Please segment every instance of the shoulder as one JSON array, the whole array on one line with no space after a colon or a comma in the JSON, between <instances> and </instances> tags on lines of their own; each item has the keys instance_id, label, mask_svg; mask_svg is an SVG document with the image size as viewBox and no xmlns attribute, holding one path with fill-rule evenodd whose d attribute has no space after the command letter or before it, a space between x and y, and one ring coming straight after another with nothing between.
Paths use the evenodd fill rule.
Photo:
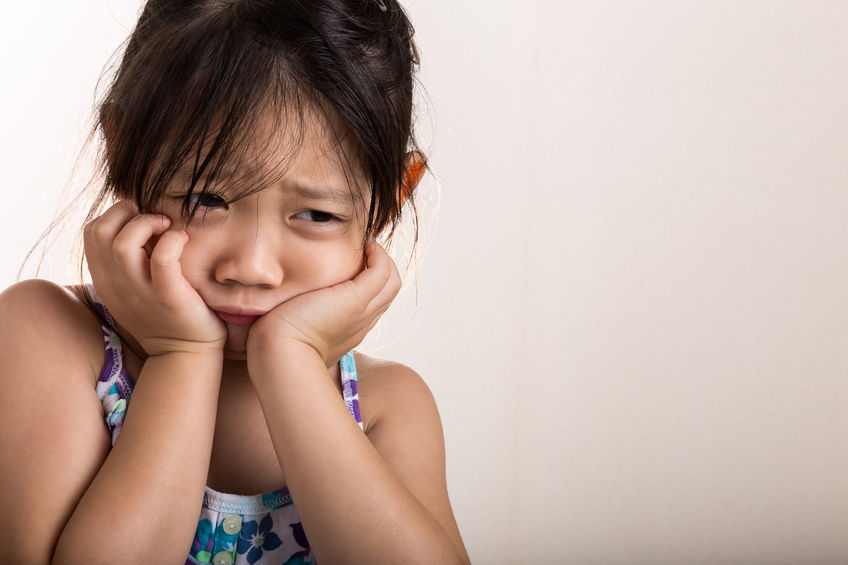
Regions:
<instances>
[{"instance_id":1,"label":"shoulder","mask_svg":"<svg viewBox=\"0 0 848 565\"><path fill-rule=\"evenodd\" d=\"M104 359L103 339L97 319L81 299L68 289L42 280L29 280L17 284L0 293L0 416L0 498L6 507L15 508L15 518L0 531L0 548L14 548L11 556L4 554L3 562L47 562L68 518L105 459L111 444L102 406L95 389L95 383Z\"/></svg>"},{"instance_id":2,"label":"shoulder","mask_svg":"<svg viewBox=\"0 0 848 565\"><path fill-rule=\"evenodd\" d=\"M411 368L401 363L380 359L356 352L355 357L359 384L360 404L364 425L367 433L395 419L401 414L429 414L429 419L435 416L438 421L438 412L432 392L422 377Z\"/></svg>"},{"instance_id":3,"label":"shoulder","mask_svg":"<svg viewBox=\"0 0 848 565\"><path fill-rule=\"evenodd\" d=\"M467 562L467 554L449 500L446 481L444 436L441 421L432 392L420 375L403 364L375 359L358 353L356 359L360 383L360 407L367 437L388 467L410 492L435 518L451 538L459 554Z\"/></svg>"},{"instance_id":4,"label":"shoulder","mask_svg":"<svg viewBox=\"0 0 848 565\"><path fill-rule=\"evenodd\" d=\"M19 345L33 351L43 351L48 347L53 357L62 357L85 362L96 375L103 364L103 338L97 318L82 299L81 289L77 287L67 288L45 280L32 279L17 283L0 293L0 319L5 320L0 326L0 342L7 346Z\"/></svg>"},{"instance_id":5,"label":"shoulder","mask_svg":"<svg viewBox=\"0 0 848 565\"><path fill-rule=\"evenodd\" d=\"M431 462L444 469L444 438L442 425L435 399L428 385L417 372L405 365L357 354L356 359L360 384L359 388L360 406L365 432L373 446L386 458L388 454L397 455L413 446L418 451L416 456L405 463L419 464L415 459L426 453Z\"/></svg>"}]
</instances>

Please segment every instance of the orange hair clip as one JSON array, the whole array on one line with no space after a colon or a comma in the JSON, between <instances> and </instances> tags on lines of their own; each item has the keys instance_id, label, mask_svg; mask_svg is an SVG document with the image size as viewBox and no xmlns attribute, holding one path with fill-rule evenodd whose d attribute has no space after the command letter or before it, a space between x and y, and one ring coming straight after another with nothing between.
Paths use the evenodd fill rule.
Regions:
<instances>
[{"instance_id":1,"label":"orange hair clip","mask_svg":"<svg viewBox=\"0 0 848 565\"><path fill-rule=\"evenodd\" d=\"M416 188L426 171L426 165L421 161L416 161L407 168L404 180L398 194L399 205L403 206Z\"/></svg>"}]
</instances>

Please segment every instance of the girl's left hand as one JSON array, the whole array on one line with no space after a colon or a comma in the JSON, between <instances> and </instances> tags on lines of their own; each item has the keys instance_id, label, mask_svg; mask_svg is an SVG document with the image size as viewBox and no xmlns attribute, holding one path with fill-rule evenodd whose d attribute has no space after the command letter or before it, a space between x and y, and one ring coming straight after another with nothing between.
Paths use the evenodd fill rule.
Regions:
<instances>
[{"instance_id":1,"label":"girl's left hand","mask_svg":"<svg viewBox=\"0 0 848 565\"><path fill-rule=\"evenodd\" d=\"M254 322L249 332L246 347L248 366L259 370L250 370L251 378L263 374L262 368L275 366L276 359L271 358L290 346L311 348L320 356L328 367L337 362L341 357L360 343L388 308L400 289L401 281L396 265L383 248L372 239L364 248L366 268L353 279L328 287L301 294L279 305Z\"/></svg>"}]
</instances>

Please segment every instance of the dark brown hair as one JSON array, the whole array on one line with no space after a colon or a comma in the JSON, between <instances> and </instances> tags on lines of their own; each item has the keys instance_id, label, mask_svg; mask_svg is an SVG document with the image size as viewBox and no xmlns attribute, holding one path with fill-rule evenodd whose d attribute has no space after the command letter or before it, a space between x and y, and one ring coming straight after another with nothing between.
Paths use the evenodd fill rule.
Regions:
<instances>
[{"instance_id":1,"label":"dark brown hair","mask_svg":"<svg viewBox=\"0 0 848 565\"><path fill-rule=\"evenodd\" d=\"M412 120L414 75L419 63L411 24L397 0L149 0L145 5L114 76L98 108L95 128L105 142L100 161L105 181L87 221L109 196L134 200L141 211L151 211L180 170L190 170L189 189L182 206L185 220L194 214L197 201L192 192L207 192L226 168L248 171L238 179L242 195L262 188L285 171L285 158L280 162L278 147L243 167L248 150L282 138L302 143L304 127L323 126L338 147L348 179L361 195L368 194L366 237L395 231L407 195L415 213L411 194L404 194L409 151L422 155L414 136ZM369 190L364 192L352 173L357 170L364 174ZM298 147L288 146L283 154L293 156ZM266 162L272 154L278 162Z\"/></svg>"}]
</instances>

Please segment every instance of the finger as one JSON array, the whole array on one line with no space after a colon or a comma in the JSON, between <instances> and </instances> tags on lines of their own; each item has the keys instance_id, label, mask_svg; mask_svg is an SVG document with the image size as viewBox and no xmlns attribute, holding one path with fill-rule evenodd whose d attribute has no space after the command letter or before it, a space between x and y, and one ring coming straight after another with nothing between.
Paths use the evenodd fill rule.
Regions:
<instances>
[{"instance_id":1,"label":"finger","mask_svg":"<svg viewBox=\"0 0 848 565\"><path fill-rule=\"evenodd\" d=\"M188 238L187 232L180 230L168 230L162 234L150 257L150 268L152 283L154 287L161 296L166 299L175 297L177 293L187 282L183 276L179 261Z\"/></svg>"},{"instance_id":2,"label":"finger","mask_svg":"<svg viewBox=\"0 0 848 565\"><path fill-rule=\"evenodd\" d=\"M148 256L145 246L151 238L164 232L170 226L170 220L167 216L148 214L144 214L133 217L116 236L112 244L113 251L116 263L122 271L134 279L147 281L149 277Z\"/></svg>"},{"instance_id":3,"label":"finger","mask_svg":"<svg viewBox=\"0 0 848 565\"><path fill-rule=\"evenodd\" d=\"M380 320L387 309L387 308L382 310L379 314L373 317L373 318L363 335L366 335L373 330Z\"/></svg>"},{"instance_id":4,"label":"finger","mask_svg":"<svg viewBox=\"0 0 848 565\"><path fill-rule=\"evenodd\" d=\"M86 243L97 244L101 242L111 242L117 234L129 220L137 214L134 210L134 205L126 201L121 201L112 206L104 213L87 223L84 228L84 234L86 237Z\"/></svg>"},{"instance_id":5,"label":"finger","mask_svg":"<svg viewBox=\"0 0 848 565\"><path fill-rule=\"evenodd\" d=\"M96 269L102 265L108 270L112 269L114 262L112 248L112 243L119 232L137 213L135 205L127 201L121 201L111 207L104 213L86 224L83 231L85 256L88 258L89 270Z\"/></svg>"},{"instance_id":6,"label":"finger","mask_svg":"<svg viewBox=\"0 0 848 565\"><path fill-rule=\"evenodd\" d=\"M387 282L387 283L379 293L372 300L370 304L373 306L382 307L384 310L388 308L391 303L399 293L402 281L396 270Z\"/></svg>"},{"instance_id":7,"label":"finger","mask_svg":"<svg viewBox=\"0 0 848 565\"><path fill-rule=\"evenodd\" d=\"M373 298L369 301L369 307L377 309L387 309L398 293L401 287L402 281L393 260L389 266L390 274L384 285Z\"/></svg>"},{"instance_id":8,"label":"finger","mask_svg":"<svg viewBox=\"0 0 848 565\"><path fill-rule=\"evenodd\" d=\"M117 234L123 228L126 223L139 214L138 209L134 203L126 200L122 200L113 205L92 222L96 237L112 241Z\"/></svg>"},{"instance_id":9,"label":"finger","mask_svg":"<svg viewBox=\"0 0 848 565\"><path fill-rule=\"evenodd\" d=\"M401 280L395 263L382 247L372 240L365 248L365 255L367 268L358 275L353 281L360 295L367 298L370 307L379 307L390 302L400 289Z\"/></svg>"}]
</instances>

